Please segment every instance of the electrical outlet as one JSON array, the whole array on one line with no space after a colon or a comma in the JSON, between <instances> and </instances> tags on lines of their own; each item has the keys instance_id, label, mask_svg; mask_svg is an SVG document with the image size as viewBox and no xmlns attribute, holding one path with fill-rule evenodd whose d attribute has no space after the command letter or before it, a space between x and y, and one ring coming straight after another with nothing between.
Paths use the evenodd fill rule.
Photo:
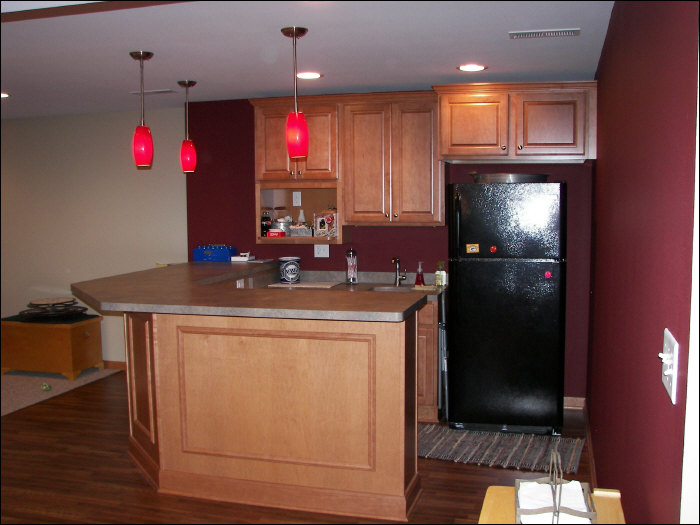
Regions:
<instances>
[{"instance_id":1,"label":"electrical outlet","mask_svg":"<svg viewBox=\"0 0 700 525\"><path fill-rule=\"evenodd\" d=\"M292 204L294 206L300 206L302 205L301 196L301 192L299 191L293 191L292 194L293 201Z\"/></svg>"},{"instance_id":2,"label":"electrical outlet","mask_svg":"<svg viewBox=\"0 0 700 525\"><path fill-rule=\"evenodd\" d=\"M315 244L314 247L314 257L321 258L321 257L326 258L330 257L329 256L329 245L325 244Z\"/></svg>"},{"instance_id":3,"label":"electrical outlet","mask_svg":"<svg viewBox=\"0 0 700 525\"><path fill-rule=\"evenodd\" d=\"M678 353L679 345L667 327L664 331L663 352L658 354L662 361L662 381L671 399L672 404L676 404L677 381L678 369Z\"/></svg>"}]
</instances>

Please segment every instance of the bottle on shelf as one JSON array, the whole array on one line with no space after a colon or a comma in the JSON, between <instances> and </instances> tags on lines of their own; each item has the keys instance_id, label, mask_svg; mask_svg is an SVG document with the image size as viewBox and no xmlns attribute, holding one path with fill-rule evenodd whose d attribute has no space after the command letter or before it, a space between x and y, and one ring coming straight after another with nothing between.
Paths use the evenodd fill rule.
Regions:
<instances>
[{"instance_id":1,"label":"bottle on shelf","mask_svg":"<svg viewBox=\"0 0 700 525\"><path fill-rule=\"evenodd\" d=\"M435 286L445 286L447 283L447 279L446 272L444 269L444 261L437 261L437 269L435 273Z\"/></svg>"},{"instance_id":2,"label":"bottle on shelf","mask_svg":"<svg viewBox=\"0 0 700 525\"><path fill-rule=\"evenodd\" d=\"M416 275L415 284L417 286L421 286L425 284L424 282L424 278L422 266L422 261L418 261L418 267Z\"/></svg>"},{"instance_id":3,"label":"bottle on shelf","mask_svg":"<svg viewBox=\"0 0 700 525\"><path fill-rule=\"evenodd\" d=\"M261 237L266 237L268 232L271 227L273 210L270 208L263 208L261 214Z\"/></svg>"}]
</instances>

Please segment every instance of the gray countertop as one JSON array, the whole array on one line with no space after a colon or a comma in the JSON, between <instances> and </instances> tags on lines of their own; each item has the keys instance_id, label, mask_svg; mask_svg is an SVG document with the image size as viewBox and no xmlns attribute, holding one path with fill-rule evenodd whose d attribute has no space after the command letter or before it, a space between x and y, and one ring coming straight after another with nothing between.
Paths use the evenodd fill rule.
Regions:
<instances>
[{"instance_id":1,"label":"gray countertop","mask_svg":"<svg viewBox=\"0 0 700 525\"><path fill-rule=\"evenodd\" d=\"M183 263L71 284L72 294L97 310L105 312L150 312L154 313L248 317L313 319L349 321L402 322L425 304L430 296L436 297L440 291L413 290L400 293L371 291L374 285L388 283L384 281L354 285L340 284L329 289L287 288L262 288L246 289L238 288L236 281L242 278L275 270L278 266L276 261L266 263L195 262Z\"/></svg>"}]
</instances>

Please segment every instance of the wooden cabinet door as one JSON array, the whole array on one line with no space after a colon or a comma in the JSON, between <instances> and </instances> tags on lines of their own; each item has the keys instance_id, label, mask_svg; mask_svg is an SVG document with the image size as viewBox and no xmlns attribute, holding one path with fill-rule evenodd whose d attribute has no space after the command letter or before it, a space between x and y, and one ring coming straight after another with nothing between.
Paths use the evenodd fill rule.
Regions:
<instances>
[{"instance_id":1,"label":"wooden cabinet door","mask_svg":"<svg viewBox=\"0 0 700 525\"><path fill-rule=\"evenodd\" d=\"M286 149L285 134L287 116L290 108L284 107L271 107L267 108L255 107L255 162L256 180L287 180L291 178L292 164Z\"/></svg>"},{"instance_id":2,"label":"wooden cabinet door","mask_svg":"<svg viewBox=\"0 0 700 525\"><path fill-rule=\"evenodd\" d=\"M401 102L392 104L391 176L391 222L403 224L442 224L441 204L442 200L440 168L436 153L437 145L437 104L434 100Z\"/></svg>"},{"instance_id":3,"label":"wooden cabinet door","mask_svg":"<svg viewBox=\"0 0 700 525\"><path fill-rule=\"evenodd\" d=\"M296 178L302 180L333 180L338 179L337 160L338 143L337 139L338 127L338 110L336 105L307 105L301 104L298 109L303 112L309 129L309 150L306 158L297 162L297 169Z\"/></svg>"},{"instance_id":4,"label":"wooden cabinet door","mask_svg":"<svg viewBox=\"0 0 700 525\"><path fill-rule=\"evenodd\" d=\"M391 159L391 104L385 103L344 104L342 111L342 141L343 191L345 224L389 224L391 206L390 181Z\"/></svg>"},{"instance_id":5,"label":"wooden cabinet door","mask_svg":"<svg viewBox=\"0 0 700 525\"><path fill-rule=\"evenodd\" d=\"M508 93L480 93L478 94L445 94L440 97L440 155L479 156L507 156L509 152L508 136L509 138Z\"/></svg>"},{"instance_id":6,"label":"wooden cabinet door","mask_svg":"<svg viewBox=\"0 0 700 525\"><path fill-rule=\"evenodd\" d=\"M539 155L583 155L586 151L586 120L587 112L585 91L557 93L548 92L514 93L511 97L511 118L514 122L515 132L514 152L516 156Z\"/></svg>"},{"instance_id":7,"label":"wooden cabinet door","mask_svg":"<svg viewBox=\"0 0 700 525\"><path fill-rule=\"evenodd\" d=\"M299 110L304 113L309 130L309 150L307 158L293 162L289 157L286 146L285 133L287 117L293 106L293 101L289 106L255 107L255 142L256 180L334 180L338 179L337 164L337 106L332 104L322 105L300 105Z\"/></svg>"},{"instance_id":8,"label":"wooden cabinet door","mask_svg":"<svg viewBox=\"0 0 700 525\"><path fill-rule=\"evenodd\" d=\"M418 418L419 422L434 423L438 422L437 394L437 373L438 367L437 344L437 310L436 303L430 301L418 312L417 367L417 406Z\"/></svg>"}]
</instances>

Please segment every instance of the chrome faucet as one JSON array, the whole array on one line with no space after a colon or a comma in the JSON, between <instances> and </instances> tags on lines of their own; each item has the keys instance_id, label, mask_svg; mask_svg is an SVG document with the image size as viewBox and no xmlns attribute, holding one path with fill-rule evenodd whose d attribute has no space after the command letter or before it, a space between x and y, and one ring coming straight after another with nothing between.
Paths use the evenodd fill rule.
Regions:
<instances>
[{"instance_id":1,"label":"chrome faucet","mask_svg":"<svg viewBox=\"0 0 700 525\"><path fill-rule=\"evenodd\" d=\"M397 256L392 259L392 263L395 264L395 273L394 286L400 286L401 282L401 281L406 279L406 277L405 270L403 275L400 274L400 260Z\"/></svg>"}]
</instances>

